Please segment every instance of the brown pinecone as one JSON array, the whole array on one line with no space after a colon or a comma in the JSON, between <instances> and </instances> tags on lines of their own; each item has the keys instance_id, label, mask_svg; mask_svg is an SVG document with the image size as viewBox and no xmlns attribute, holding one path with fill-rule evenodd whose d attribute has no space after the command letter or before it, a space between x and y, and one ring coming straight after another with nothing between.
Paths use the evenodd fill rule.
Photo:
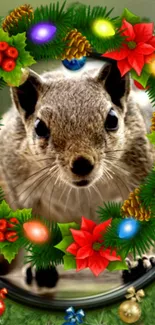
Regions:
<instances>
[{"instance_id":1,"label":"brown pinecone","mask_svg":"<svg viewBox=\"0 0 155 325\"><path fill-rule=\"evenodd\" d=\"M32 17L31 16L33 12L33 8L29 5L25 4L13 10L5 19L2 25L2 27L5 32L9 32L10 28L14 26L14 25L19 23L17 22L22 19L22 17L27 15L28 17Z\"/></svg>"},{"instance_id":2,"label":"brown pinecone","mask_svg":"<svg viewBox=\"0 0 155 325\"><path fill-rule=\"evenodd\" d=\"M81 34L81 33L76 30L78 29L74 29L68 33L65 39L66 40L68 41L67 44L68 47L65 52L62 56L61 59L63 60L65 59L70 60L74 58L76 58L78 59L84 56L88 56L91 51L91 46L89 42L86 38L86 37Z\"/></svg>"},{"instance_id":3,"label":"brown pinecone","mask_svg":"<svg viewBox=\"0 0 155 325\"><path fill-rule=\"evenodd\" d=\"M155 112L153 112L153 115L151 121L152 122L151 127L151 131L155 131Z\"/></svg>"},{"instance_id":4,"label":"brown pinecone","mask_svg":"<svg viewBox=\"0 0 155 325\"><path fill-rule=\"evenodd\" d=\"M140 192L139 188L137 188L134 190L135 191L130 193L128 200L125 200L123 205L121 209L122 210L123 216L129 217L133 217L133 218L138 220L141 221L149 221L149 220L151 216L151 212L147 210L143 207L141 205L139 197L139 192Z\"/></svg>"}]
</instances>

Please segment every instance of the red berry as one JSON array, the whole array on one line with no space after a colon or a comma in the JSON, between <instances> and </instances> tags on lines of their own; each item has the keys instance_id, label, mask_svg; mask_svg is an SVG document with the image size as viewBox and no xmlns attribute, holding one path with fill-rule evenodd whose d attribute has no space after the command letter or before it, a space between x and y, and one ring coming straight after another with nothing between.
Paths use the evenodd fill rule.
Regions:
<instances>
[{"instance_id":1,"label":"red berry","mask_svg":"<svg viewBox=\"0 0 155 325\"><path fill-rule=\"evenodd\" d=\"M7 294L8 294L8 290L5 288L4 288L0 290L0 298L5 299Z\"/></svg>"},{"instance_id":2,"label":"red berry","mask_svg":"<svg viewBox=\"0 0 155 325\"><path fill-rule=\"evenodd\" d=\"M1 230L0 232L0 242L4 242L5 240L5 235Z\"/></svg>"},{"instance_id":3,"label":"red berry","mask_svg":"<svg viewBox=\"0 0 155 325\"><path fill-rule=\"evenodd\" d=\"M13 70L14 70L14 69L16 65L15 61L13 59L9 58L5 58L2 62L2 66L1 64L3 70L7 71L5 72L9 72Z\"/></svg>"},{"instance_id":4,"label":"red berry","mask_svg":"<svg viewBox=\"0 0 155 325\"><path fill-rule=\"evenodd\" d=\"M0 232L5 232L7 228L7 223L6 219L0 219Z\"/></svg>"},{"instance_id":5,"label":"red berry","mask_svg":"<svg viewBox=\"0 0 155 325\"><path fill-rule=\"evenodd\" d=\"M1 66L3 58L3 55L1 51L0 53L0 66Z\"/></svg>"},{"instance_id":6,"label":"red berry","mask_svg":"<svg viewBox=\"0 0 155 325\"><path fill-rule=\"evenodd\" d=\"M6 240L10 242L15 242L18 238L17 233L14 231L10 231L6 233Z\"/></svg>"},{"instance_id":7,"label":"red berry","mask_svg":"<svg viewBox=\"0 0 155 325\"><path fill-rule=\"evenodd\" d=\"M4 303L3 300L0 300L0 316L4 313L5 309L6 308Z\"/></svg>"},{"instance_id":8,"label":"red berry","mask_svg":"<svg viewBox=\"0 0 155 325\"><path fill-rule=\"evenodd\" d=\"M6 51L9 46L10 45L6 42L2 42L1 40L0 45L0 51Z\"/></svg>"},{"instance_id":9,"label":"red berry","mask_svg":"<svg viewBox=\"0 0 155 325\"><path fill-rule=\"evenodd\" d=\"M17 59L18 55L18 50L14 47L8 47L6 51L5 52L6 56L11 57L9 58Z\"/></svg>"},{"instance_id":10,"label":"red berry","mask_svg":"<svg viewBox=\"0 0 155 325\"><path fill-rule=\"evenodd\" d=\"M18 222L17 218L14 218L14 217L10 219L8 224L7 228L12 228L17 224L19 224L19 220Z\"/></svg>"}]
</instances>

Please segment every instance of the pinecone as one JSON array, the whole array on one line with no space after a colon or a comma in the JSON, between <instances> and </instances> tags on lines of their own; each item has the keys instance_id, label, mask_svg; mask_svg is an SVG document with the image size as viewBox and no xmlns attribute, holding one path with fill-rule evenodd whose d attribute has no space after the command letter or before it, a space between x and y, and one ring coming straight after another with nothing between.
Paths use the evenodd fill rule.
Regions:
<instances>
[{"instance_id":1,"label":"pinecone","mask_svg":"<svg viewBox=\"0 0 155 325\"><path fill-rule=\"evenodd\" d=\"M28 17L32 17L31 16L33 12L33 8L29 5L25 4L13 10L5 19L2 25L2 27L5 32L9 32L10 28L11 28L16 24L18 24L18 21L22 19L22 17L27 15Z\"/></svg>"},{"instance_id":2,"label":"pinecone","mask_svg":"<svg viewBox=\"0 0 155 325\"><path fill-rule=\"evenodd\" d=\"M88 56L91 51L91 46L89 42L86 38L86 37L81 34L81 33L76 30L78 29L74 29L68 33L65 39L66 40L68 41L68 44L67 44L69 48L67 48L65 52L62 56L61 59L63 60L65 59L70 60L74 58L76 58L78 59L84 56Z\"/></svg>"},{"instance_id":3,"label":"pinecone","mask_svg":"<svg viewBox=\"0 0 155 325\"><path fill-rule=\"evenodd\" d=\"M134 190L135 191L130 193L128 200L125 200L123 205L121 209L123 214L123 216L133 217L133 218L138 220L141 221L149 221L149 220L151 216L151 211L145 210L145 208L141 206L140 200L139 197L139 192L140 192L139 188L137 188Z\"/></svg>"},{"instance_id":4,"label":"pinecone","mask_svg":"<svg viewBox=\"0 0 155 325\"><path fill-rule=\"evenodd\" d=\"M151 127L151 131L155 131L155 112L153 112L153 115L151 121L152 122Z\"/></svg>"}]
</instances>

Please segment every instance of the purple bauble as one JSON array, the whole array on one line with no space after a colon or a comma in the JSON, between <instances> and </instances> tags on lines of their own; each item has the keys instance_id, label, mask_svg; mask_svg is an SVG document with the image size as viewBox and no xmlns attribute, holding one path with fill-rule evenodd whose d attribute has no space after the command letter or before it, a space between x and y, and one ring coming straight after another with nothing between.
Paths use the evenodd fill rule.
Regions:
<instances>
[{"instance_id":1,"label":"purple bauble","mask_svg":"<svg viewBox=\"0 0 155 325\"><path fill-rule=\"evenodd\" d=\"M38 44L43 44L48 42L52 40L54 37L57 29L52 23L48 22L40 22L32 26L28 32L28 37L33 43Z\"/></svg>"}]
</instances>

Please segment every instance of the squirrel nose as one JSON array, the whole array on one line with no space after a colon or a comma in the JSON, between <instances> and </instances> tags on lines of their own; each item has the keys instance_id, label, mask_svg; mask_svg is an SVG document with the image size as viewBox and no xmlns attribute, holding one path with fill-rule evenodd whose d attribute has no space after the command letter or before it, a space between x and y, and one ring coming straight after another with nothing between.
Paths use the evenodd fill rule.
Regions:
<instances>
[{"instance_id":1,"label":"squirrel nose","mask_svg":"<svg viewBox=\"0 0 155 325\"><path fill-rule=\"evenodd\" d=\"M90 161L84 157L81 156L79 157L75 160L73 161L71 170L72 172L73 173L79 176L85 176L87 175L93 170L94 166L91 162L92 161Z\"/></svg>"}]
</instances>

